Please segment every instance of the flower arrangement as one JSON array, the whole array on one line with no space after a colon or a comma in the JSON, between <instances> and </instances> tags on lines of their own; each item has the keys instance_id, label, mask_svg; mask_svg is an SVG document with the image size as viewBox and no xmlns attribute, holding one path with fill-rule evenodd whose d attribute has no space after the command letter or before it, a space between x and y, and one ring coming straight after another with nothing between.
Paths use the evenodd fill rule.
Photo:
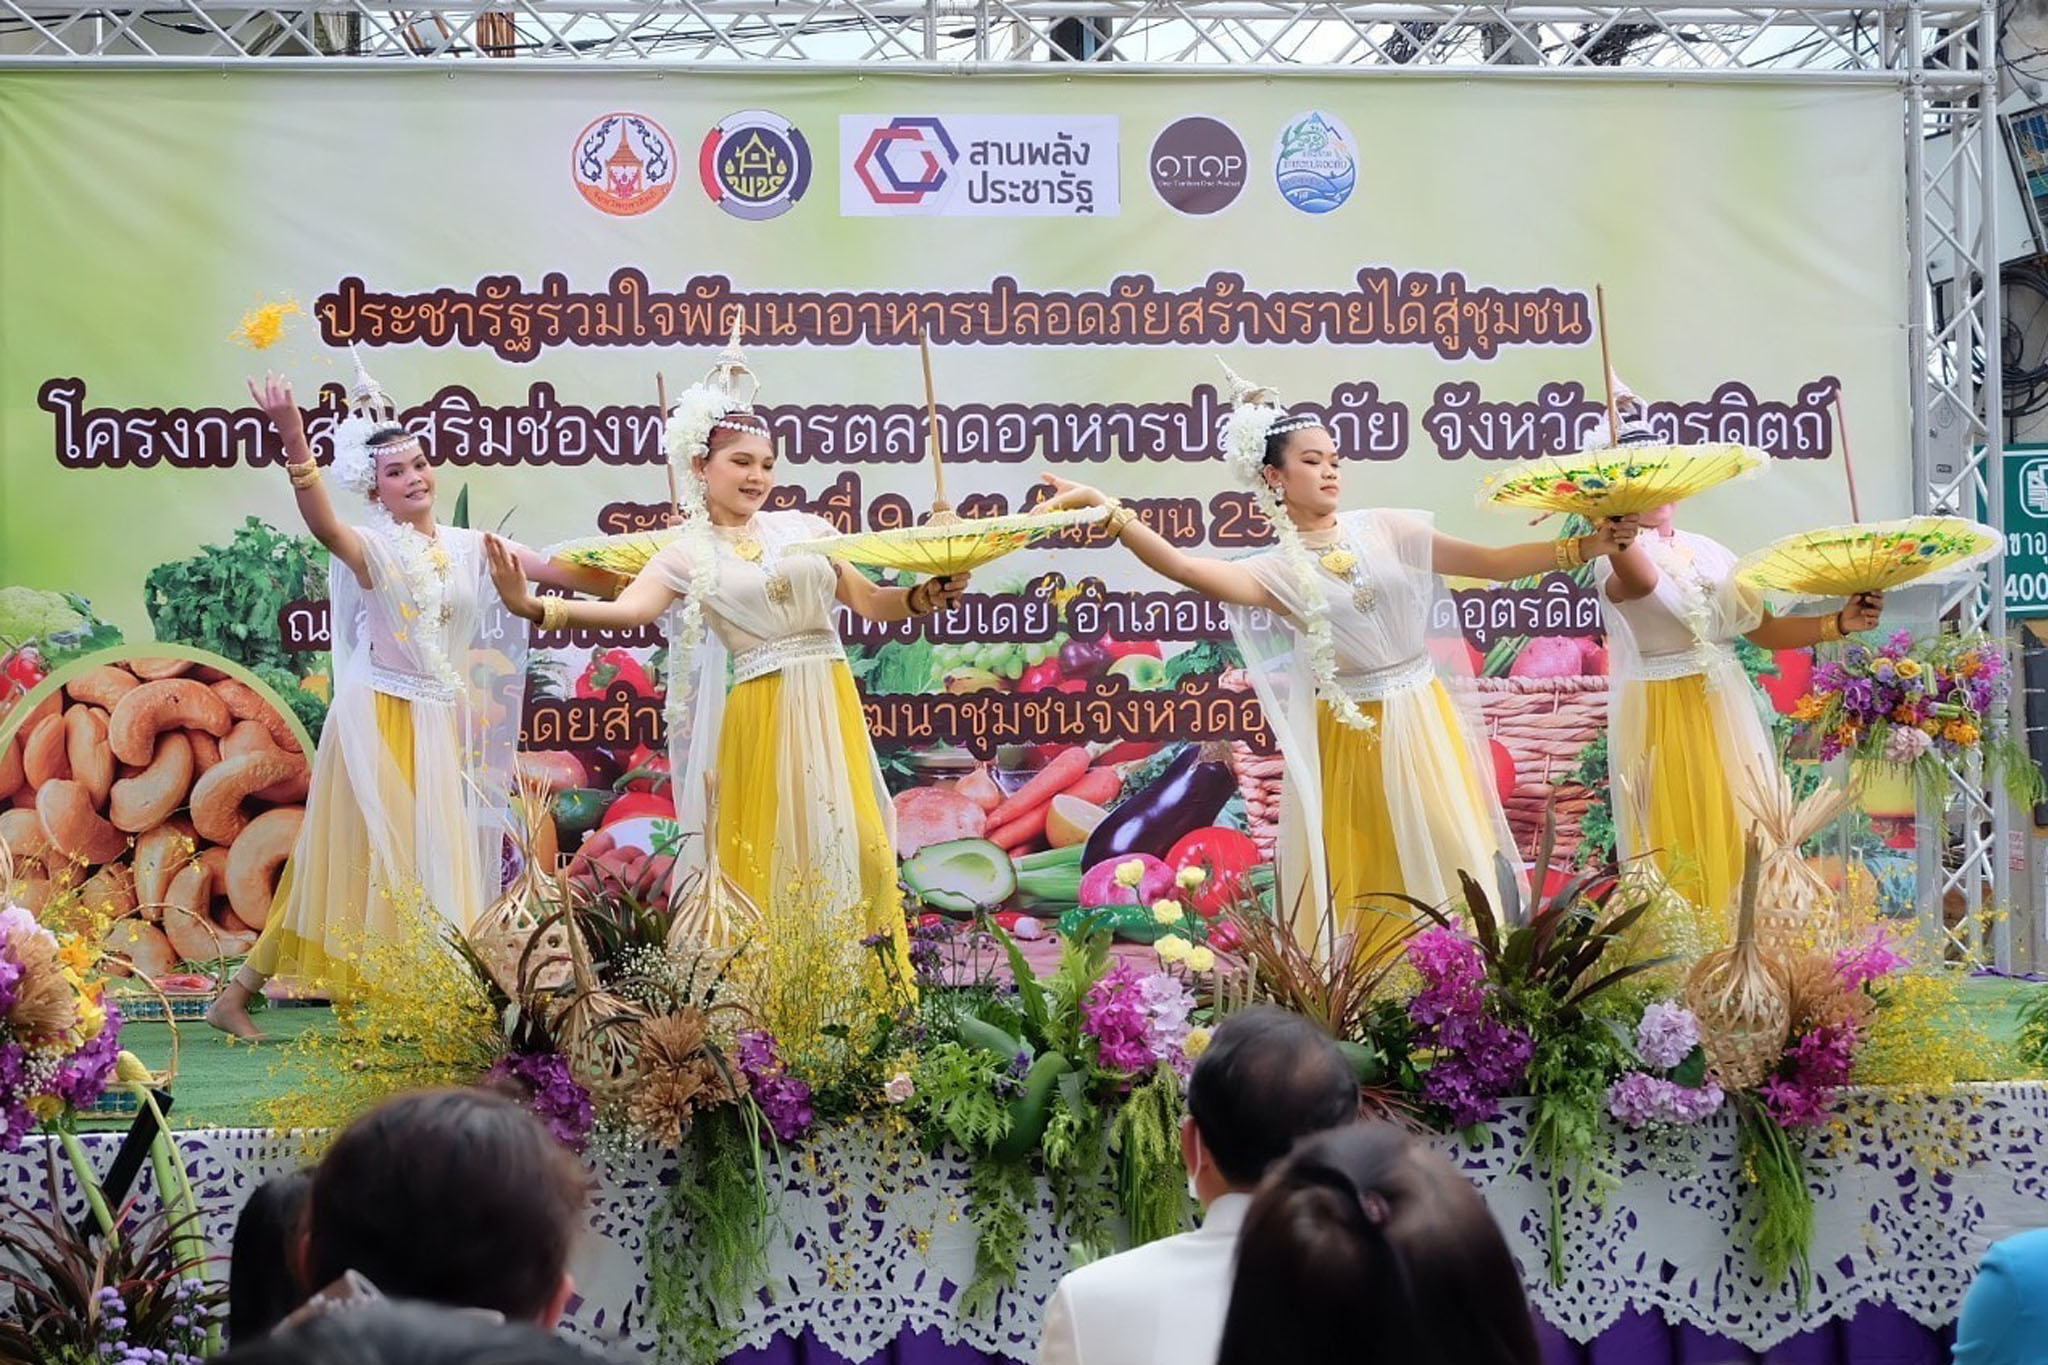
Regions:
<instances>
[{"instance_id":1,"label":"flower arrangement","mask_svg":"<svg viewBox=\"0 0 2048 1365\"><path fill-rule=\"evenodd\" d=\"M1681 1005L1671 1001L1655 1001L1646 1007L1635 1031L1635 1049L1640 1065L1614 1081L1608 1092L1608 1112L1631 1131L1654 1125L1683 1126L1696 1123L1720 1110L1725 1096L1717 1082L1709 1076L1697 1018Z\"/></svg>"},{"instance_id":2,"label":"flower arrangement","mask_svg":"<svg viewBox=\"0 0 2048 1365\"><path fill-rule=\"evenodd\" d=\"M41 926L29 911L10 903L0 910L0 1152L14 1152L35 1127L73 1109L90 1107L107 1087L117 1062L121 1021L118 1006L106 999L96 973L98 954L90 939L73 933L61 936ZM0 864L0 886L10 884L4 864Z\"/></svg>"},{"instance_id":3,"label":"flower arrangement","mask_svg":"<svg viewBox=\"0 0 2048 1365\"><path fill-rule=\"evenodd\" d=\"M1435 927L1410 940L1407 954L1424 987L1407 1002L1408 1018L1416 1026L1415 1049L1433 1058L1423 1077L1421 1098L1445 1114L1451 1126L1464 1129L1499 1117L1501 1097L1517 1091L1534 1050L1534 1038L1525 1028L1502 1021L1500 994L1489 981L1478 943L1449 927Z\"/></svg>"},{"instance_id":4,"label":"flower arrangement","mask_svg":"<svg viewBox=\"0 0 2048 1365\"><path fill-rule=\"evenodd\" d=\"M1846 755L1910 770L1931 792L1945 791L1950 764L1968 755L1981 755L1991 776L2002 778L2022 805L2040 799L2041 773L2007 731L2005 712L2012 677L2003 647L1983 634L1942 633L1918 640L1900 630L1879 646L1851 642L1837 657L1816 664L1811 690L1795 704L1794 743L1828 758Z\"/></svg>"}]
</instances>

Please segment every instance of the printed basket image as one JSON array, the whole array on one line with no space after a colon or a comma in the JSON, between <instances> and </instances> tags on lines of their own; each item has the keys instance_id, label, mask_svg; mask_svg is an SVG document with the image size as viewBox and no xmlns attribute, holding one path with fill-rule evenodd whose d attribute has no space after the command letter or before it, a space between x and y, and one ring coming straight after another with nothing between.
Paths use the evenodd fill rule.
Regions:
<instances>
[{"instance_id":1,"label":"printed basket image","mask_svg":"<svg viewBox=\"0 0 2048 1365\"><path fill-rule=\"evenodd\" d=\"M1604 675L1555 678L1483 678L1474 680L1486 734L1504 745L1513 761L1516 781L1502 799L1510 829L1524 860L1532 858L1543 826L1545 806L1555 796L1559 856L1566 856L1580 841L1582 818L1595 799L1591 788L1570 780L1584 749L1603 734L1608 721L1609 685Z\"/></svg>"}]
</instances>

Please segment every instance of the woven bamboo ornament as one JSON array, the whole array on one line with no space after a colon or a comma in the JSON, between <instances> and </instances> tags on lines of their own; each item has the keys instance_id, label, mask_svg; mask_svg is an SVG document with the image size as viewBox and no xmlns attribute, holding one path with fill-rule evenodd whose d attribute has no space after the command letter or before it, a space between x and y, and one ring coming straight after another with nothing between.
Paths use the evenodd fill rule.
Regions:
<instances>
[{"instance_id":1,"label":"woven bamboo ornament","mask_svg":"<svg viewBox=\"0 0 2048 1365\"><path fill-rule=\"evenodd\" d=\"M599 1101L621 1099L636 1078L638 1031L648 1016L643 1006L601 986L580 933L568 937L573 997L555 1021L553 1032L577 1080Z\"/></svg>"},{"instance_id":2,"label":"woven bamboo ornament","mask_svg":"<svg viewBox=\"0 0 2048 1365\"><path fill-rule=\"evenodd\" d=\"M558 850L547 791L540 785L523 779L513 805L519 818L517 841L523 857L521 871L471 928L469 942L497 986L511 999L522 1002L534 992L553 993L571 983L569 943L573 918L566 913L569 893L555 866Z\"/></svg>"},{"instance_id":3,"label":"woven bamboo ornament","mask_svg":"<svg viewBox=\"0 0 2048 1365\"><path fill-rule=\"evenodd\" d=\"M1661 957L1675 958L1674 964L1650 974L1660 980L1670 978L1674 986L1686 967L1719 941L1721 935L1710 931L1708 917L1672 885L1662 868L1653 857L1641 856L1622 862L1618 882L1619 892L1631 899L1647 899L1654 907L1608 948L1602 963L1608 969ZM1617 774L1611 786L1616 809L1626 812L1635 829L1647 829L1650 787L1646 761L1632 774Z\"/></svg>"},{"instance_id":4,"label":"woven bamboo ornament","mask_svg":"<svg viewBox=\"0 0 2048 1365\"><path fill-rule=\"evenodd\" d=\"M1751 770L1748 781L1738 789L1735 796L1762 847L1762 867L1758 892L1757 937L1761 948L1781 961L1812 948L1836 946L1841 938L1843 916L1836 892L1802 854L1801 849L1848 808L1856 793L1825 781L1803 800L1796 799L1789 777L1781 773Z\"/></svg>"},{"instance_id":5,"label":"woven bamboo ornament","mask_svg":"<svg viewBox=\"0 0 2048 1365\"><path fill-rule=\"evenodd\" d=\"M1725 1090L1749 1089L1763 1080L1777 1065L1788 1039L1789 1015L1786 986L1781 967L1760 948L1756 936L1756 911L1762 859L1756 837L1748 838L1735 943L1702 957L1687 978L1683 999L1697 1018L1706 1059Z\"/></svg>"},{"instance_id":6,"label":"woven bamboo ornament","mask_svg":"<svg viewBox=\"0 0 2048 1365\"><path fill-rule=\"evenodd\" d=\"M757 929L762 913L742 887L723 871L719 860L718 797L716 773L705 773L705 814L701 865L682 880L675 895L673 917L664 943L672 953L731 950Z\"/></svg>"}]
</instances>

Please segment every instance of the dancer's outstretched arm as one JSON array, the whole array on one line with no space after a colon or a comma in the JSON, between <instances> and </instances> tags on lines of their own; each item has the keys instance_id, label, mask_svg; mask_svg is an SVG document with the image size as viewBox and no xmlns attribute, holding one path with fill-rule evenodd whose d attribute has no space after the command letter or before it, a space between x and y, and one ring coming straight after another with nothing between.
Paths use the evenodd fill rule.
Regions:
<instances>
[{"instance_id":1,"label":"dancer's outstretched arm","mask_svg":"<svg viewBox=\"0 0 2048 1365\"><path fill-rule=\"evenodd\" d=\"M1226 604L1279 610L1279 605L1257 577L1241 564L1186 553L1155 532L1118 504L1107 523L1118 540L1149 568L1182 585ZM1049 511L1112 505L1113 500L1096 488L1046 474L1042 479L1054 488L1057 495L1040 506Z\"/></svg>"}]
</instances>

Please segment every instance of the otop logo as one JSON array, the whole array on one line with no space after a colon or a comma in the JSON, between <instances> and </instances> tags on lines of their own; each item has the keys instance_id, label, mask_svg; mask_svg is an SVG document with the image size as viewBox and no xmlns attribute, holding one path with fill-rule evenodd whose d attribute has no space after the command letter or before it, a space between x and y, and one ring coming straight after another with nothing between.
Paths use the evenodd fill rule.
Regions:
<instances>
[{"instance_id":1,"label":"otop logo","mask_svg":"<svg viewBox=\"0 0 2048 1365\"><path fill-rule=\"evenodd\" d=\"M1162 201L1179 213L1203 217L1220 211L1235 202L1247 182L1247 152L1241 137L1228 125L1214 118L1195 116L1178 119L1162 131L1151 148L1148 166L1152 184Z\"/></svg>"},{"instance_id":2,"label":"otop logo","mask_svg":"<svg viewBox=\"0 0 2048 1365\"><path fill-rule=\"evenodd\" d=\"M663 202L674 187L676 171L675 143L663 128L647 115L620 110L592 120L577 136L572 151L572 177L586 203L611 216L629 217L645 214Z\"/></svg>"},{"instance_id":3,"label":"otop logo","mask_svg":"<svg viewBox=\"0 0 2048 1365\"><path fill-rule=\"evenodd\" d=\"M920 206L929 197L942 191L958 158L958 150L944 123L934 116L898 116L885 125L871 130L853 160L853 172L873 204L880 206Z\"/></svg>"},{"instance_id":4,"label":"otop logo","mask_svg":"<svg viewBox=\"0 0 2048 1365\"><path fill-rule=\"evenodd\" d=\"M759 221L782 215L804 195L810 182L813 160L803 133L781 116L763 110L744 110L724 118L708 132L700 146L699 181L706 195L725 212L739 218Z\"/></svg>"},{"instance_id":5,"label":"otop logo","mask_svg":"<svg viewBox=\"0 0 2048 1365\"><path fill-rule=\"evenodd\" d=\"M844 216L958 216L1013 217L1114 216L1119 212L1118 121L1111 116L923 115L846 115L841 117L841 211Z\"/></svg>"}]
</instances>

